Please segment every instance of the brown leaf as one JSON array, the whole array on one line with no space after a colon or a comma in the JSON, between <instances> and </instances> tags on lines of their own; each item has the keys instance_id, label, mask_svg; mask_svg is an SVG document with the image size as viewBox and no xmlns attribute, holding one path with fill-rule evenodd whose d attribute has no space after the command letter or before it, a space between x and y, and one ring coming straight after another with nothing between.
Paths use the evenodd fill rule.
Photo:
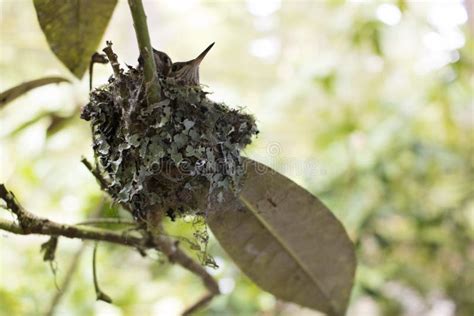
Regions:
<instances>
[{"instance_id":1,"label":"brown leaf","mask_svg":"<svg viewBox=\"0 0 474 316\"><path fill-rule=\"evenodd\" d=\"M344 315L352 288L356 264L356 260L353 245L340 222L319 199L289 179L262 164L246 158L247 176L240 197L223 204L210 212L208 220L209 226L221 245L245 274L263 289L273 294L278 298L305 306L332 315Z\"/></svg>"}]
</instances>

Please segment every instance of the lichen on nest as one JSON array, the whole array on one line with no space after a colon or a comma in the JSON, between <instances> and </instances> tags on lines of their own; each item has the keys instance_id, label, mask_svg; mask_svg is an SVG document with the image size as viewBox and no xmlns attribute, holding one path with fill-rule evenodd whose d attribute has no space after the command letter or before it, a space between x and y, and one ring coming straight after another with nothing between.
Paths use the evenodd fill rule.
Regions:
<instances>
[{"instance_id":1,"label":"lichen on nest","mask_svg":"<svg viewBox=\"0 0 474 316\"><path fill-rule=\"evenodd\" d=\"M204 215L210 203L222 203L226 192L238 193L244 172L240 154L242 149L251 142L252 136L258 133L254 118L240 110L231 109L224 104L211 101L200 86L187 86L180 84L171 78L159 78L161 97L159 103L147 105L142 68L130 68L118 78L110 77L109 83L92 91L90 95L90 101L83 109L81 117L91 122L93 138L93 150L96 156L100 171L104 174L108 182L107 190L116 202L127 205L137 220L144 220L149 212L161 211L173 219L185 215Z\"/></svg>"}]
</instances>

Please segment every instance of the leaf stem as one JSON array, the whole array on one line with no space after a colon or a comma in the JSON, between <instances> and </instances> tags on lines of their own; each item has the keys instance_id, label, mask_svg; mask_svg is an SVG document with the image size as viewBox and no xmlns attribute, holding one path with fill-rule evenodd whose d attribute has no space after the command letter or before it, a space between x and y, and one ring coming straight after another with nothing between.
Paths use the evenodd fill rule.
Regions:
<instances>
[{"instance_id":1,"label":"leaf stem","mask_svg":"<svg viewBox=\"0 0 474 316\"><path fill-rule=\"evenodd\" d=\"M134 27L140 52L144 62L144 72L147 100L148 104L158 103L160 100L160 86L158 80L155 63L146 20L146 15L144 11L142 0L128 0L129 5L133 19Z\"/></svg>"},{"instance_id":2,"label":"leaf stem","mask_svg":"<svg viewBox=\"0 0 474 316\"><path fill-rule=\"evenodd\" d=\"M112 299L100 289L97 274L96 261L98 245L97 241L94 245L92 260L93 281L97 300L100 300L108 303L112 303Z\"/></svg>"}]
</instances>

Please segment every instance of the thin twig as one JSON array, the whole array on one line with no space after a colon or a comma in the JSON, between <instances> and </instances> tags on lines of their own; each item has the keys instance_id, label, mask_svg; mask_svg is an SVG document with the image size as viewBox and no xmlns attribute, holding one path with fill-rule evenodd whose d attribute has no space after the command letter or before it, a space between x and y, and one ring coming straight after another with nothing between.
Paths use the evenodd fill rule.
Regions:
<instances>
[{"instance_id":1,"label":"thin twig","mask_svg":"<svg viewBox=\"0 0 474 316\"><path fill-rule=\"evenodd\" d=\"M171 263L177 263L194 274L200 277L204 285L208 291L206 295L195 303L184 312L183 315L188 315L192 312L201 308L209 302L210 302L212 298L220 293L218 285L214 278L206 271L204 267L190 257L182 250L178 246L178 242L165 235L165 231L162 224L162 218L163 214L158 210L147 212L146 228L154 242L167 257Z\"/></svg>"},{"instance_id":2,"label":"thin twig","mask_svg":"<svg viewBox=\"0 0 474 316\"><path fill-rule=\"evenodd\" d=\"M80 161L85 165L87 169L91 172L98 182L100 186L102 191L108 193L108 182L104 177L97 166L94 168L90 162L85 158L83 157ZM131 210L130 206L124 203L119 204L125 209L131 213L133 214L132 210Z\"/></svg>"},{"instance_id":3,"label":"thin twig","mask_svg":"<svg viewBox=\"0 0 474 316\"><path fill-rule=\"evenodd\" d=\"M121 70L120 65L117 59L117 55L113 52L112 47L112 42L107 40L106 45L107 45L103 50L103 51L107 56L108 60L109 60L113 70L115 78L119 79L120 78L122 73L122 68Z\"/></svg>"},{"instance_id":4,"label":"thin twig","mask_svg":"<svg viewBox=\"0 0 474 316\"><path fill-rule=\"evenodd\" d=\"M185 310L182 314L184 316L192 315L193 313L206 306L214 297L215 296L219 294L218 292L216 293L209 293L205 295L194 304L190 307Z\"/></svg>"},{"instance_id":5,"label":"thin twig","mask_svg":"<svg viewBox=\"0 0 474 316\"><path fill-rule=\"evenodd\" d=\"M11 221L3 220L5 219L0 218L0 230L2 230L10 232L14 234L24 234L23 229L17 224Z\"/></svg>"},{"instance_id":6,"label":"thin twig","mask_svg":"<svg viewBox=\"0 0 474 316\"><path fill-rule=\"evenodd\" d=\"M146 20L147 18L143 8L143 4L141 0L128 0L134 24L135 31L140 52L140 56L143 58L144 64L144 72L147 100L148 104L154 104L160 102L160 87L155 63Z\"/></svg>"},{"instance_id":7,"label":"thin twig","mask_svg":"<svg viewBox=\"0 0 474 316\"><path fill-rule=\"evenodd\" d=\"M64 279L58 290L53 297L45 314L45 316L53 316L55 312L57 307L60 303L62 298L68 289L74 274L79 265L80 260L86 248L86 243L83 243L79 249L75 253L66 271ZM98 206L91 213L90 217L95 217L100 216L103 210L105 203L104 198L102 198Z\"/></svg>"},{"instance_id":8,"label":"thin twig","mask_svg":"<svg viewBox=\"0 0 474 316\"><path fill-rule=\"evenodd\" d=\"M136 226L137 224L136 222L127 220L124 220L120 218L91 218L91 219L80 222L75 224L76 226L95 225L103 225L110 224L121 225L125 225Z\"/></svg>"},{"instance_id":9,"label":"thin twig","mask_svg":"<svg viewBox=\"0 0 474 316\"><path fill-rule=\"evenodd\" d=\"M68 268L65 273L65 278L62 283L59 290L55 294L50 304L45 316L53 316L65 292L66 292L74 274L79 264L82 255L85 249L85 244L83 244L74 255Z\"/></svg>"},{"instance_id":10,"label":"thin twig","mask_svg":"<svg viewBox=\"0 0 474 316\"><path fill-rule=\"evenodd\" d=\"M112 299L100 289L97 274L96 261L98 245L97 241L94 245L92 260L93 280L97 300L100 300L108 303L112 303Z\"/></svg>"},{"instance_id":11,"label":"thin twig","mask_svg":"<svg viewBox=\"0 0 474 316\"><path fill-rule=\"evenodd\" d=\"M7 208L18 218L18 223L11 222L0 218L0 229L14 233L23 235L34 234L53 236L62 236L70 238L76 238L88 240L104 241L127 246L156 248L156 245L150 244L148 239L143 238L131 235L124 235L113 231L91 227L80 227L72 225L58 223L45 218L39 217L29 212L20 205L12 192L8 190L3 184L0 184L0 198L6 202Z\"/></svg>"},{"instance_id":12,"label":"thin twig","mask_svg":"<svg viewBox=\"0 0 474 316\"><path fill-rule=\"evenodd\" d=\"M6 220L0 218L0 229L9 232L22 235L35 234L54 236L61 236L69 238L79 238L85 240L103 241L121 245L134 247L140 250L147 249L155 249L164 253L168 258L170 262L178 264L201 278L209 293L184 312L188 315L208 303L214 296L219 294L219 289L215 280L200 264L196 262L177 246L177 242L166 236L153 234L152 235L139 237L135 235L131 235L121 234L113 231L91 227L84 227L57 223L44 218L38 217L24 209L18 202L12 192L8 191L4 185L0 183L0 198L5 201L8 209L17 216L18 223Z\"/></svg>"},{"instance_id":13,"label":"thin twig","mask_svg":"<svg viewBox=\"0 0 474 316\"><path fill-rule=\"evenodd\" d=\"M86 167L93 175L99 183L100 187L104 192L109 192L107 191L108 187L108 184L106 180L102 175L97 167L95 169L92 165L84 156L81 160L81 161Z\"/></svg>"},{"instance_id":14,"label":"thin twig","mask_svg":"<svg viewBox=\"0 0 474 316\"><path fill-rule=\"evenodd\" d=\"M91 57L89 67L89 91L93 90L92 89L93 83L93 68L95 63L99 63L104 64L108 63L108 61L105 57L105 55L95 52Z\"/></svg>"},{"instance_id":15,"label":"thin twig","mask_svg":"<svg viewBox=\"0 0 474 316\"><path fill-rule=\"evenodd\" d=\"M57 223L44 218L37 217L31 218L27 217L19 224L9 221L0 218L0 229L9 232L20 235L28 235L33 234L51 236L60 236L68 238L97 241L103 241L119 245L143 248L157 248L157 245L151 244L149 240L144 238L133 235L125 235L114 231L87 226L81 227L65 224ZM26 224L25 222L30 222Z\"/></svg>"},{"instance_id":16,"label":"thin twig","mask_svg":"<svg viewBox=\"0 0 474 316\"><path fill-rule=\"evenodd\" d=\"M204 267L191 258L182 250L178 247L177 242L164 235L159 235L153 238L154 242L158 245L161 251L166 255L170 262L178 264L201 278L201 280L208 291L208 293L203 297L187 309L185 311L182 315L188 315L203 307L212 300L213 297L220 294L220 291L217 283L213 277L206 271ZM159 231L164 231L161 227Z\"/></svg>"}]
</instances>

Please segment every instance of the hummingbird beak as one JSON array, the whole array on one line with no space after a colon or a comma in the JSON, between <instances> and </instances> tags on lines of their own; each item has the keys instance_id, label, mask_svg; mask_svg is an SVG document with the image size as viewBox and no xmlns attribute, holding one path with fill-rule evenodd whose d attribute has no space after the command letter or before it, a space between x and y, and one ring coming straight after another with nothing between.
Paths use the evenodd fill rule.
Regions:
<instances>
[{"instance_id":1,"label":"hummingbird beak","mask_svg":"<svg viewBox=\"0 0 474 316\"><path fill-rule=\"evenodd\" d=\"M214 42L208 46L198 57L193 60L193 64L195 65L199 65L210 50L214 45L216 43Z\"/></svg>"}]
</instances>

